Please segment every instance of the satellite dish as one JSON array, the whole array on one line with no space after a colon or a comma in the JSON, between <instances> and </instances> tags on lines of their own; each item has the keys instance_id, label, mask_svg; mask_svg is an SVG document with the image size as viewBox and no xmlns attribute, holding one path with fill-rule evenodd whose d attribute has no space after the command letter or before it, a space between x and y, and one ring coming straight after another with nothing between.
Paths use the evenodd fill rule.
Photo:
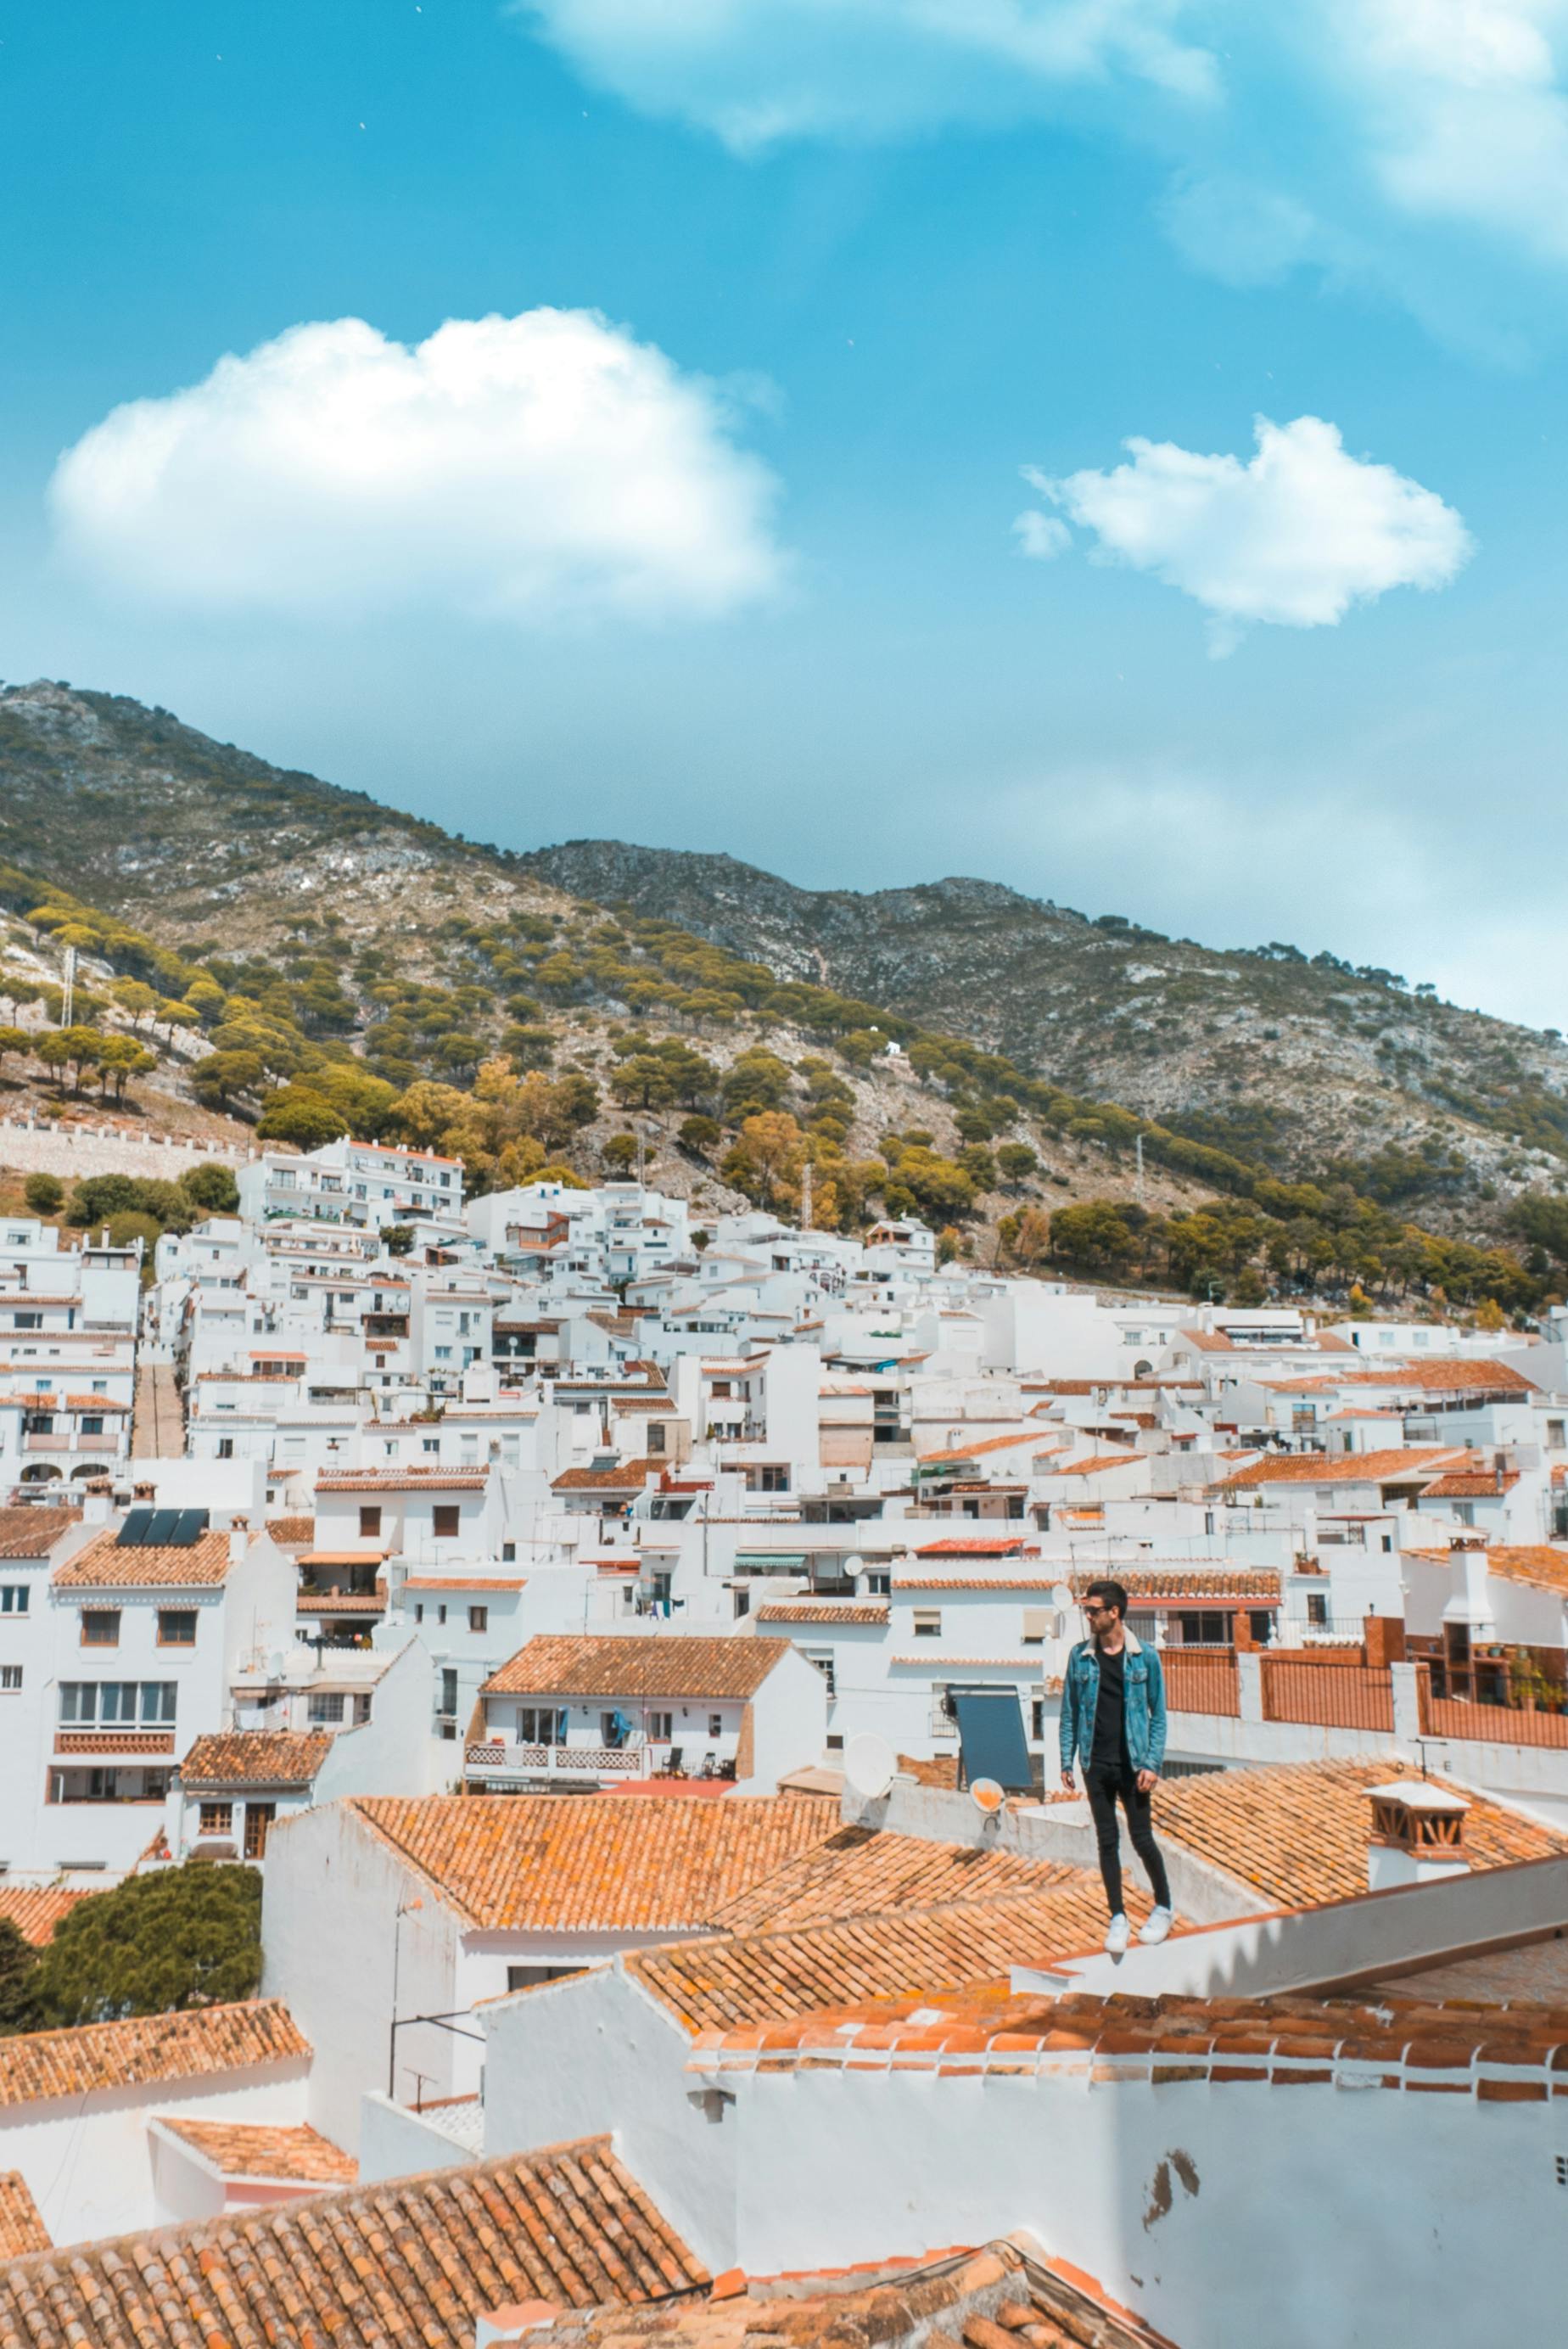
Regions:
<instances>
[{"instance_id":1,"label":"satellite dish","mask_svg":"<svg viewBox=\"0 0 1568 2349\"><path fill-rule=\"evenodd\" d=\"M896 1769L897 1756L883 1738L872 1732L860 1732L849 1738L845 1745L843 1764L846 1784L855 1795L866 1801L875 1801L888 1794Z\"/></svg>"},{"instance_id":2,"label":"satellite dish","mask_svg":"<svg viewBox=\"0 0 1568 2349\"><path fill-rule=\"evenodd\" d=\"M1051 1588L1050 1600L1052 1607L1065 1617L1070 1614L1076 1603L1070 1588L1065 1583L1058 1582Z\"/></svg>"},{"instance_id":3,"label":"satellite dish","mask_svg":"<svg viewBox=\"0 0 1568 2349\"><path fill-rule=\"evenodd\" d=\"M858 1554L851 1553L844 1559L843 1571L847 1578L858 1580L866 1571L865 1559Z\"/></svg>"},{"instance_id":4,"label":"satellite dish","mask_svg":"<svg viewBox=\"0 0 1568 2349\"><path fill-rule=\"evenodd\" d=\"M969 1789L970 1798L975 1808L984 1816L990 1816L999 1812L1005 1799L1004 1788L995 1780L985 1776L975 1780Z\"/></svg>"}]
</instances>

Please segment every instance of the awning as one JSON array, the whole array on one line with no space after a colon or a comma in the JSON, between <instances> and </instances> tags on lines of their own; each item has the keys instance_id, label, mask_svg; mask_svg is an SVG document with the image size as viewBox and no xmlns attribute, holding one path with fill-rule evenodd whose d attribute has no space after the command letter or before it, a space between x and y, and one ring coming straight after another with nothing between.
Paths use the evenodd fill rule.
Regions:
<instances>
[{"instance_id":1,"label":"awning","mask_svg":"<svg viewBox=\"0 0 1568 2349\"><path fill-rule=\"evenodd\" d=\"M736 1568L759 1569L779 1568L793 1571L803 1571L808 1564L808 1555L804 1553L758 1552L738 1551L735 1559Z\"/></svg>"}]
</instances>

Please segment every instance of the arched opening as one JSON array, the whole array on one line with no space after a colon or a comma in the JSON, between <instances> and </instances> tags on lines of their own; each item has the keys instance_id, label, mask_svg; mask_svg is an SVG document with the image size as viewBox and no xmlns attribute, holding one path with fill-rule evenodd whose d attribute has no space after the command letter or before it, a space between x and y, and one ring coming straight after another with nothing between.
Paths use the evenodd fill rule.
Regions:
<instances>
[{"instance_id":1,"label":"arched opening","mask_svg":"<svg viewBox=\"0 0 1568 2349\"><path fill-rule=\"evenodd\" d=\"M23 1468L19 1481L24 1483L41 1484L60 1479L62 1473L57 1464L43 1462L30 1463Z\"/></svg>"}]
</instances>

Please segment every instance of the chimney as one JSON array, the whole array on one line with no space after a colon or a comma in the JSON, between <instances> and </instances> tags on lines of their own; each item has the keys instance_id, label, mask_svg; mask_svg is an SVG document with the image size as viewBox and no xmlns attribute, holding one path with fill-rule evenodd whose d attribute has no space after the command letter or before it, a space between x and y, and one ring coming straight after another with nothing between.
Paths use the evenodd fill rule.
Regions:
<instances>
[{"instance_id":1,"label":"chimney","mask_svg":"<svg viewBox=\"0 0 1568 2349\"><path fill-rule=\"evenodd\" d=\"M1442 1622L1464 1626L1474 1639L1490 1640L1495 1637L1496 1628L1490 1587L1486 1536L1471 1532L1449 1537L1449 1557L1452 1579L1451 1594L1443 1610Z\"/></svg>"},{"instance_id":2,"label":"chimney","mask_svg":"<svg viewBox=\"0 0 1568 2349\"><path fill-rule=\"evenodd\" d=\"M1364 1644L1366 1663L1370 1668L1384 1669L1407 1660L1406 1628L1403 1618L1395 1616L1381 1617L1374 1613L1364 1618Z\"/></svg>"},{"instance_id":3,"label":"chimney","mask_svg":"<svg viewBox=\"0 0 1568 2349\"><path fill-rule=\"evenodd\" d=\"M229 1556L231 1564L238 1564L242 1560L249 1543L248 1517L241 1513L232 1517L229 1531Z\"/></svg>"},{"instance_id":4,"label":"chimney","mask_svg":"<svg viewBox=\"0 0 1568 2349\"><path fill-rule=\"evenodd\" d=\"M558 2305L539 2301L505 2304L477 2314L474 2349L500 2349L500 2344L514 2343L523 2338L528 2333L553 2324L563 2312Z\"/></svg>"},{"instance_id":5,"label":"chimney","mask_svg":"<svg viewBox=\"0 0 1568 2349\"><path fill-rule=\"evenodd\" d=\"M1372 1824L1367 1853L1368 1889L1377 1890L1427 1883L1469 1871L1470 1863L1463 1844L1463 1818L1470 1806L1462 1797L1417 1777L1366 1789L1372 1806Z\"/></svg>"}]
</instances>

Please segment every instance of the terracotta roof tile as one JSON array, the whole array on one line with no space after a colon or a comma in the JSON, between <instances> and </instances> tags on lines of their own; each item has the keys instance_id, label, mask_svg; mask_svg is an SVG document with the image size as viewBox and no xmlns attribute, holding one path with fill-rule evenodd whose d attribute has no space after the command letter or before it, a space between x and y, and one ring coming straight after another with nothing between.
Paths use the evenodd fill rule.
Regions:
<instances>
[{"instance_id":1,"label":"terracotta roof tile","mask_svg":"<svg viewBox=\"0 0 1568 2349\"><path fill-rule=\"evenodd\" d=\"M0 2338L43 2349L177 2349L270 2342L284 2349L328 2339L340 2349L472 2349L477 2318L502 2306L539 2301L559 2308L617 2307L620 2328L627 2304L659 2303L707 2285L707 2272L602 2138L214 2218L75 2251L14 2261L0 2272Z\"/></svg>"},{"instance_id":2,"label":"terracotta roof tile","mask_svg":"<svg viewBox=\"0 0 1568 2349\"><path fill-rule=\"evenodd\" d=\"M756 1619L762 1624L831 1626L835 1624L861 1626L886 1625L890 1613L887 1602L841 1600L803 1598L767 1602L756 1609Z\"/></svg>"},{"instance_id":3,"label":"terracotta roof tile","mask_svg":"<svg viewBox=\"0 0 1568 2349\"><path fill-rule=\"evenodd\" d=\"M359 1492L484 1491L489 1472L478 1469L410 1469L320 1471L317 1475L315 1488L318 1493Z\"/></svg>"},{"instance_id":4,"label":"terracotta roof tile","mask_svg":"<svg viewBox=\"0 0 1568 2349\"><path fill-rule=\"evenodd\" d=\"M552 1479L552 1489L559 1491L592 1490L596 1491L642 1491L648 1475L663 1474L668 1464L665 1458L649 1456L628 1459L615 1465L598 1469L584 1467L569 1468Z\"/></svg>"},{"instance_id":5,"label":"terracotta roof tile","mask_svg":"<svg viewBox=\"0 0 1568 2349\"><path fill-rule=\"evenodd\" d=\"M173 2081L308 2058L311 2050L281 2001L268 2000L211 2007L0 2039L0 2107L87 2095L98 2089Z\"/></svg>"},{"instance_id":6,"label":"terracotta roof tile","mask_svg":"<svg viewBox=\"0 0 1568 2349\"><path fill-rule=\"evenodd\" d=\"M1413 1388L1429 1393L1520 1395L1538 1392L1537 1384L1517 1370L1499 1361L1470 1359L1445 1359L1367 1369L1337 1374L1332 1382L1340 1386L1380 1386Z\"/></svg>"},{"instance_id":7,"label":"terracotta roof tile","mask_svg":"<svg viewBox=\"0 0 1568 2349\"><path fill-rule=\"evenodd\" d=\"M542 1634L531 1639L483 1684L481 1693L575 1697L624 1697L627 1699L749 1698L791 1650L789 1641L746 1636L712 1636L628 1633L623 1636Z\"/></svg>"},{"instance_id":8,"label":"terracotta roof tile","mask_svg":"<svg viewBox=\"0 0 1568 2349\"><path fill-rule=\"evenodd\" d=\"M1222 1772L1161 1782L1154 1797L1156 1833L1181 1844L1283 1907L1305 1907L1365 1892L1370 1816L1367 1789L1408 1773L1407 1764L1374 1758ZM1561 1834L1467 1790L1471 1807L1464 1822L1464 1839L1473 1868L1491 1868L1568 1852L1568 1833Z\"/></svg>"},{"instance_id":9,"label":"terracotta roof tile","mask_svg":"<svg viewBox=\"0 0 1568 2349\"><path fill-rule=\"evenodd\" d=\"M715 1910L836 1830L830 1806L810 1797L729 1797L724 1801L632 1803L607 1796L559 1797L541 1795L352 1798L352 1811L470 1926L490 1930L697 1930L707 1926Z\"/></svg>"},{"instance_id":10,"label":"terracotta roof tile","mask_svg":"<svg viewBox=\"0 0 1568 2349\"><path fill-rule=\"evenodd\" d=\"M119 1527L110 1526L54 1570L53 1582L56 1589L111 1588L214 1587L225 1582L230 1570L230 1533L210 1529L187 1547L119 1546Z\"/></svg>"},{"instance_id":11,"label":"terracotta roof tile","mask_svg":"<svg viewBox=\"0 0 1568 2349\"><path fill-rule=\"evenodd\" d=\"M50 1941L59 1923L79 1900L95 1897L94 1889L59 1886L36 1887L0 1885L0 1918L9 1919L31 1945L41 1948Z\"/></svg>"},{"instance_id":12,"label":"terracotta roof tile","mask_svg":"<svg viewBox=\"0 0 1568 2349\"><path fill-rule=\"evenodd\" d=\"M979 1849L849 1825L715 1910L711 1922L732 1932L779 1930L911 1907L929 1908L975 1897L1040 1893L1077 1883L1080 1871L1057 1861L1036 1859L995 1849Z\"/></svg>"},{"instance_id":13,"label":"terracotta roof tile","mask_svg":"<svg viewBox=\"0 0 1568 2349\"><path fill-rule=\"evenodd\" d=\"M51 2249L51 2240L30 2190L20 2170L0 2173L0 2263Z\"/></svg>"},{"instance_id":14,"label":"terracotta roof tile","mask_svg":"<svg viewBox=\"0 0 1568 2349\"><path fill-rule=\"evenodd\" d=\"M355 2158L307 2125L271 2126L159 2116L159 2126L181 2140L224 2177L322 2185L353 2185L358 2175Z\"/></svg>"},{"instance_id":15,"label":"terracotta roof tile","mask_svg":"<svg viewBox=\"0 0 1568 2349\"><path fill-rule=\"evenodd\" d=\"M181 1785L188 1790L253 1786L309 1786L331 1749L332 1738L328 1732L245 1731L208 1734L194 1740L181 1767Z\"/></svg>"},{"instance_id":16,"label":"terracotta roof tile","mask_svg":"<svg viewBox=\"0 0 1568 2349\"><path fill-rule=\"evenodd\" d=\"M315 1540L315 1519L313 1515L294 1515L267 1519L263 1529L280 1547L309 1547Z\"/></svg>"},{"instance_id":17,"label":"terracotta roof tile","mask_svg":"<svg viewBox=\"0 0 1568 2349\"><path fill-rule=\"evenodd\" d=\"M1092 1582L1109 1578L1119 1581L1133 1599L1237 1599L1259 1606L1279 1603L1282 1578L1277 1569L1241 1569L1225 1567L1208 1571L1199 1568L1135 1569L1112 1567L1097 1573L1074 1573L1069 1579L1075 1597L1081 1597Z\"/></svg>"},{"instance_id":18,"label":"terracotta roof tile","mask_svg":"<svg viewBox=\"0 0 1568 2349\"><path fill-rule=\"evenodd\" d=\"M1486 1547L1485 1558L1488 1574L1529 1586L1553 1589L1568 1597L1568 1548L1545 1544L1520 1545L1497 1544ZM1412 1554L1437 1563L1449 1564L1450 1556L1449 1551L1424 1547Z\"/></svg>"},{"instance_id":19,"label":"terracotta roof tile","mask_svg":"<svg viewBox=\"0 0 1568 2349\"><path fill-rule=\"evenodd\" d=\"M0 1509L0 1559L42 1558L60 1535L80 1520L81 1511L74 1508L26 1505Z\"/></svg>"},{"instance_id":20,"label":"terracotta roof tile","mask_svg":"<svg viewBox=\"0 0 1568 2349\"><path fill-rule=\"evenodd\" d=\"M918 1547L914 1554L921 1557L938 1557L969 1556L1005 1556L1025 1550L1026 1534L1022 1529L1011 1533L967 1536L947 1536Z\"/></svg>"},{"instance_id":21,"label":"terracotta roof tile","mask_svg":"<svg viewBox=\"0 0 1568 2349\"><path fill-rule=\"evenodd\" d=\"M1468 1446L1389 1448L1363 1454L1313 1454L1264 1457L1224 1480L1231 1489L1284 1484L1315 1485L1403 1482L1418 1483L1429 1480L1468 1457Z\"/></svg>"}]
</instances>

